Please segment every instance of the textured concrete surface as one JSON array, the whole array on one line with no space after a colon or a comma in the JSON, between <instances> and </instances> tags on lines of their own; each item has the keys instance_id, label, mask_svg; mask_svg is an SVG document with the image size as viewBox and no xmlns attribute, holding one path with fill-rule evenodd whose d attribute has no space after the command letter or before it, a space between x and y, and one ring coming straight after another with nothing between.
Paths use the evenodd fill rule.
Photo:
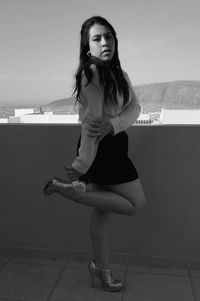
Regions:
<instances>
[{"instance_id":1,"label":"textured concrete surface","mask_svg":"<svg viewBox=\"0 0 200 301\"><path fill-rule=\"evenodd\" d=\"M155 267L112 264L113 276L125 282L125 287L123 291L116 293L109 293L104 291L98 279L96 279L94 288L91 288L89 275L86 261L82 262L64 260L14 257L10 258L2 257L0 260L0 301L72 301L74 300L87 301L99 300L103 301L108 300L133 301L169 301L196 301L200 300L200 271L187 269L174 269Z\"/></svg>"}]
</instances>

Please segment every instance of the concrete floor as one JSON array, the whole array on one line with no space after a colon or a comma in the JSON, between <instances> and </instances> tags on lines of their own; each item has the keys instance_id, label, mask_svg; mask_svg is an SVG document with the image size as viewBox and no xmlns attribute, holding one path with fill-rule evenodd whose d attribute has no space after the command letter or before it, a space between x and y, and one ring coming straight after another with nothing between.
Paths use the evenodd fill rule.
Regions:
<instances>
[{"instance_id":1,"label":"concrete floor","mask_svg":"<svg viewBox=\"0 0 200 301\"><path fill-rule=\"evenodd\" d=\"M129 266L113 264L112 267L114 277L124 280L126 286L123 291L116 293L110 293L103 291L101 285L97 278L95 288L90 288L90 283L89 274L87 268L87 262L78 262L72 261L14 257L10 258L0 257L0 301L95 301L103 301L107 300L124 301L196 301L200 300L200 270L172 269L154 267L130 265Z\"/></svg>"}]
</instances>

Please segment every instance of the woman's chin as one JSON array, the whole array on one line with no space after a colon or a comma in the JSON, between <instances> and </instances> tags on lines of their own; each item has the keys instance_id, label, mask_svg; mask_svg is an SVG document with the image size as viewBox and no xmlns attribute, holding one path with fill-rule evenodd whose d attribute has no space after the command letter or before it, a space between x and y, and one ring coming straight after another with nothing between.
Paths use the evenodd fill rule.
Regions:
<instances>
[{"instance_id":1,"label":"woman's chin","mask_svg":"<svg viewBox=\"0 0 200 301\"><path fill-rule=\"evenodd\" d=\"M105 56L100 59L103 61L111 61L112 59L112 57L110 56Z\"/></svg>"},{"instance_id":2,"label":"woman's chin","mask_svg":"<svg viewBox=\"0 0 200 301\"><path fill-rule=\"evenodd\" d=\"M107 55L101 56L94 56L93 54L93 58L96 58L102 61L103 62L110 62L112 60L112 56Z\"/></svg>"}]
</instances>

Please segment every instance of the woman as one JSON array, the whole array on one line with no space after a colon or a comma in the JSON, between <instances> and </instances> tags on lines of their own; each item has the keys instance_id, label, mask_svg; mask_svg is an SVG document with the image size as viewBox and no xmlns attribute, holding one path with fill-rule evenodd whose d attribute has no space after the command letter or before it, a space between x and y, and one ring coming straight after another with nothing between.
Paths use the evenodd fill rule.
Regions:
<instances>
[{"instance_id":1,"label":"woman","mask_svg":"<svg viewBox=\"0 0 200 301\"><path fill-rule=\"evenodd\" d=\"M110 291L120 291L123 286L122 282L113 278L109 266L109 243L108 230L111 213L134 215L145 205L145 199L143 189L137 172L133 164L127 155L128 151L128 136L125 132L139 116L141 109L127 74L122 71L118 55L118 42L114 28L105 18L95 16L83 22L81 33L79 66L76 76L76 84L75 88L76 96L79 107L79 115L82 126L81 136L79 140L77 155L71 166L65 168L71 183L67 183L57 178L51 179L44 188L44 193L48 195L57 192L63 196L81 204L93 207L93 212L90 221L90 235L95 259L90 261L88 266L93 286L95 276L100 279L105 290ZM84 191L82 183L85 183L86 191Z\"/></svg>"}]
</instances>

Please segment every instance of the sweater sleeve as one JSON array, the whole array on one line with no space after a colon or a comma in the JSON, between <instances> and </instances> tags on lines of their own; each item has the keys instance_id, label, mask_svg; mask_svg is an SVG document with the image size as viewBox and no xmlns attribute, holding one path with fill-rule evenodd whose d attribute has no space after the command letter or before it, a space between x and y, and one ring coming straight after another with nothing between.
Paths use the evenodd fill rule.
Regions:
<instances>
[{"instance_id":1,"label":"sweater sleeve","mask_svg":"<svg viewBox=\"0 0 200 301\"><path fill-rule=\"evenodd\" d=\"M81 93L79 107L79 119L82 124L81 139L81 143L78 151L78 155L72 164L72 167L82 173L85 174L92 164L96 156L97 151L98 147L98 141L97 137L90 137L86 128L88 121L95 120L102 120L102 110L103 106L104 94L102 89L99 84L99 79L97 71L95 68L92 68L93 73L93 77L91 82L86 86L87 80L83 74L81 89Z\"/></svg>"},{"instance_id":2,"label":"sweater sleeve","mask_svg":"<svg viewBox=\"0 0 200 301\"><path fill-rule=\"evenodd\" d=\"M139 103L139 101L134 91L130 80L127 74L124 72L125 77L129 85L130 93L130 99L128 103L129 104L125 106L121 113L110 119L111 122L113 127L113 131L114 135L129 128L137 119L139 116L141 111L141 107Z\"/></svg>"}]
</instances>

